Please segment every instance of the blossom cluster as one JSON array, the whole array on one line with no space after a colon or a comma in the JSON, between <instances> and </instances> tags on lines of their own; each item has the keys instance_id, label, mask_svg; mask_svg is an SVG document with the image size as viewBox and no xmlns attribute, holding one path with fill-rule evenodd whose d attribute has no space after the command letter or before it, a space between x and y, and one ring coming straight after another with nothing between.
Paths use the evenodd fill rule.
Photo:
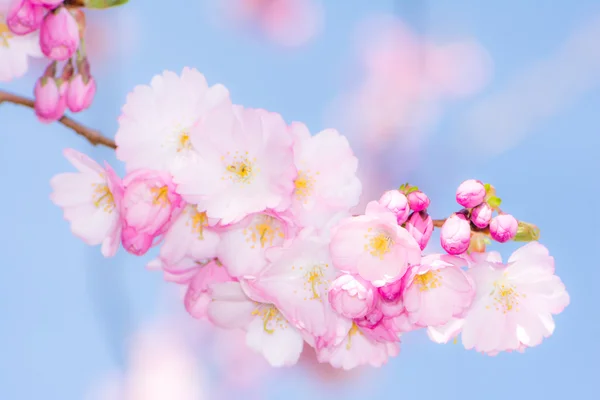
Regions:
<instances>
[{"instance_id":1,"label":"blossom cluster","mask_svg":"<svg viewBox=\"0 0 600 400\"><path fill-rule=\"evenodd\" d=\"M101 1L97 0L76 1L62 0L11 0L7 7L0 7L0 81L7 81L21 76L27 71L28 56L39 57L44 56L51 62L35 85L35 111L40 121L47 123L60 119L67 109L75 113L83 111L91 105L96 92L96 83L90 72L90 65L86 55L84 39L85 27L85 15L81 7L94 8L106 8L123 3L124 0ZM64 63L61 74L57 75L58 63Z\"/></svg>"},{"instance_id":2,"label":"blossom cluster","mask_svg":"<svg viewBox=\"0 0 600 400\"><path fill-rule=\"evenodd\" d=\"M363 365L380 366L400 352L400 336L406 332L425 328L433 341L444 343L461 334L464 347L493 355L538 345L555 330L552 315L560 313L570 300L564 286L554 272L554 262L545 247L534 240L515 252L505 265L496 252L485 253L448 246L456 237L453 218L481 223L475 209L485 203L497 207L497 201L477 191L480 183L468 181L458 189L457 199L467 210L443 222L442 243L449 253L422 255L438 222L431 219L427 211L431 199L417 188L407 184L383 194L379 200L369 202L363 215L351 214L361 195L361 183L356 175L358 163L346 138L331 128L312 135L303 123L286 123L280 114L233 104L224 85L209 86L201 72L186 67L180 75L167 71L133 90L122 110L116 135L117 157L124 162L127 174L122 180L108 164L103 167L74 149L64 153L79 172L60 174L51 180L53 202L62 207L74 233L90 245L100 245L103 256L113 256L121 244L127 252L140 256L157 246L157 257L148 266L163 271L166 280L185 287L184 306L194 318L206 318L219 327L246 330L246 343L274 366L295 365L305 345L313 347L319 362L348 370ZM505 222L497 222L496 238L504 239ZM485 229L472 232L468 222L469 234L486 235Z\"/></svg>"}]
</instances>

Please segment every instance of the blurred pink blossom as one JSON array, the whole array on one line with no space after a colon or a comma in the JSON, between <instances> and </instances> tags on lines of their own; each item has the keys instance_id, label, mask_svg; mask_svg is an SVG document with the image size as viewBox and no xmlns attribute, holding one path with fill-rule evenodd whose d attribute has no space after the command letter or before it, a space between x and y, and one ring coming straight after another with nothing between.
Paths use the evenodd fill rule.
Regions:
<instances>
[{"instance_id":1,"label":"blurred pink blossom","mask_svg":"<svg viewBox=\"0 0 600 400\"><path fill-rule=\"evenodd\" d=\"M225 0L223 5L228 19L236 25L255 31L262 37L278 45L289 47L294 47L304 45L316 36L321 30L323 23L323 8L320 0Z\"/></svg>"}]
</instances>

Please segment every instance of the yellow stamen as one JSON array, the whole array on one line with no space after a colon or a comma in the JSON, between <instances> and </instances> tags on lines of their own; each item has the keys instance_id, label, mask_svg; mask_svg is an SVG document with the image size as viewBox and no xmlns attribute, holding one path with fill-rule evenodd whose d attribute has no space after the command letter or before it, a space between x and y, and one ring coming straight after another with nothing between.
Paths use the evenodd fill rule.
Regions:
<instances>
[{"instance_id":1,"label":"yellow stamen","mask_svg":"<svg viewBox=\"0 0 600 400\"><path fill-rule=\"evenodd\" d=\"M356 323L353 322L350 330L348 334L348 341L346 345L346 350L350 350L352 345L352 337L358 333L358 334L363 335Z\"/></svg>"},{"instance_id":2,"label":"yellow stamen","mask_svg":"<svg viewBox=\"0 0 600 400\"><path fill-rule=\"evenodd\" d=\"M257 308L252 311L251 315L256 316L262 317L263 323L263 328L265 332L272 335L277 327L284 329L288 328L287 327L287 321L283 317L275 306L271 305L263 305L259 304ZM273 322L270 328L269 323Z\"/></svg>"},{"instance_id":3,"label":"yellow stamen","mask_svg":"<svg viewBox=\"0 0 600 400\"><path fill-rule=\"evenodd\" d=\"M295 190L294 194L297 198L307 204L308 198L312 193L314 185L314 179L311 175L309 171L299 171L296 179L294 182L295 186Z\"/></svg>"},{"instance_id":4,"label":"yellow stamen","mask_svg":"<svg viewBox=\"0 0 600 400\"><path fill-rule=\"evenodd\" d=\"M151 188L151 191L154 195L153 203L154 205L158 205L165 206L170 204L170 201L168 197L168 185L167 187L166 185L159 188L155 187Z\"/></svg>"},{"instance_id":5,"label":"yellow stamen","mask_svg":"<svg viewBox=\"0 0 600 400\"><path fill-rule=\"evenodd\" d=\"M251 248L255 248L255 244L259 241L261 248L269 247L273 246L274 240L277 238L284 238L284 233L281 228L281 225L276 218L266 215L257 217L258 221L254 223L246 230L244 232L247 236L247 242L251 243Z\"/></svg>"},{"instance_id":6,"label":"yellow stamen","mask_svg":"<svg viewBox=\"0 0 600 400\"><path fill-rule=\"evenodd\" d=\"M185 131L183 131L179 136L177 152L179 152L185 149L186 150L190 150L192 147L189 134Z\"/></svg>"},{"instance_id":7,"label":"yellow stamen","mask_svg":"<svg viewBox=\"0 0 600 400\"><path fill-rule=\"evenodd\" d=\"M12 32L9 30L8 26L4 23L0 22L0 46L9 48L9 44L8 39L11 39L13 36ZM0 20L4 20L4 16L0 13Z\"/></svg>"},{"instance_id":8,"label":"yellow stamen","mask_svg":"<svg viewBox=\"0 0 600 400\"><path fill-rule=\"evenodd\" d=\"M104 184L96 184L92 185L95 187L92 197L93 203L96 208L103 208L104 211L110 213L114 210L115 206L113 195L109 189L108 185Z\"/></svg>"},{"instance_id":9,"label":"yellow stamen","mask_svg":"<svg viewBox=\"0 0 600 400\"><path fill-rule=\"evenodd\" d=\"M526 295L518 293L515 286L501 281L494 282L494 287L489 296L492 298L492 303L496 311L502 311L504 315L512 311L519 312L519 300L526 297ZM490 306L486 306L487 310L491 308Z\"/></svg>"},{"instance_id":10,"label":"yellow stamen","mask_svg":"<svg viewBox=\"0 0 600 400\"><path fill-rule=\"evenodd\" d=\"M235 155L231 159L228 152L228 156L221 156L222 160L225 164L225 168L228 173L221 179L229 179L235 182L248 184L252 182L253 178L259 172L259 168L255 168L255 163L256 159L250 160L247 156L247 151L245 156ZM228 162L224 161L229 158Z\"/></svg>"},{"instance_id":11,"label":"yellow stamen","mask_svg":"<svg viewBox=\"0 0 600 400\"><path fill-rule=\"evenodd\" d=\"M437 288L441 287L441 282L442 278L437 271L430 270L424 274L416 275L414 279L415 284L417 285L420 291L426 291Z\"/></svg>"},{"instance_id":12,"label":"yellow stamen","mask_svg":"<svg viewBox=\"0 0 600 400\"><path fill-rule=\"evenodd\" d=\"M207 216L205 212L199 213L195 207L192 207L192 213L191 217L192 227L192 231L198 234L198 239L203 240L204 238L203 233L204 227L208 225L208 220Z\"/></svg>"},{"instance_id":13,"label":"yellow stamen","mask_svg":"<svg viewBox=\"0 0 600 400\"><path fill-rule=\"evenodd\" d=\"M383 260L385 254L389 253L394 245L394 241L388 233L383 231L369 237L369 234L364 236L369 239L367 244L365 244L365 250L370 252L370 254ZM373 229L369 228L369 232Z\"/></svg>"}]
</instances>

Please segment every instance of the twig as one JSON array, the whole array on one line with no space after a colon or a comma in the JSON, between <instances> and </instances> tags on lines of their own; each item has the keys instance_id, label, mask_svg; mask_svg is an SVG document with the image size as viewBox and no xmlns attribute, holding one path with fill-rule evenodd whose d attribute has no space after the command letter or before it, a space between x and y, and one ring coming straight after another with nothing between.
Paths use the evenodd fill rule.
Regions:
<instances>
[{"instance_id":1,"label":"twig","mask_svg":"<svg viewBox=\"0 0 600 400\"><path fill-rule=\"evenodd\" d=\"M89 128L74 120L66 116L63 116L57 121L85 138L94 146L99 145L105 146L114 149L117 147L115 141L102 135L100 132ZM34 110L34 101L30 99L3 91L0 90L0 104L6 102L28 107Z\"/></svg>"}]
</instances>

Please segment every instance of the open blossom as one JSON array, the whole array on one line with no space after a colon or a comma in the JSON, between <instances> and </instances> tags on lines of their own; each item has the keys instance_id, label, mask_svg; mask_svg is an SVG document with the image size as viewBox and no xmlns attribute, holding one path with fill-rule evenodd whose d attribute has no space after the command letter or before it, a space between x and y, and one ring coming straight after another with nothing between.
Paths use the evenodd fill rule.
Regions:
<instances>
[{"instance_id":1,"label":"open blossom","mask_svg":"<svg viewBox=\"0 0 600 400\"><path fill-rule=\"evenodd\" d=\"M184 304L187 311L195 318L203 318L207 316L208 305L212 300L212 286L219 283L230 282L234 280L228 275L227 271L219 261L214 260L202 265L200 265L196 273L189 283L184 299Z\"/></svg>"},{"instance_id":2,"label":"open blossom","mask_svg":"<svg viewBox=\"0 0 600 400\"><path fill-rule=\"evenodd\" d=\"M230 274L235 277L246 277L258 275L268 264L265 252L271 247L283 245L285 241L293 236L292 228L282 218L266 213L259 213L248 216L240 222L222 229L220 243L217 250L217 256L226 266Z\"/></svg>"},{"instance_id":3,"label":"open blossom","mask_svg":"<svg viewBox=\"0 0 600 400\"><path fill-rule=\"evenodd\" d=\"M357 277L345 274L333 281L328 294L329 300L334 310L344 317L352 319L357 318L362 318L372 311L378 298L377 290L368 283Z\"/></svg>"},{"instance_id":4,"label":"open blossom","mask_svg":"<svg viewBox=\"0 0 600 400\"><path fill-rule=\"evenodd\" d=\"M364 279L379 287L400 277L404 274L410 265L417 265L420 261L421 256L419 246L415 240L406 230L397 224L396 217L392 212L373 201L368 204L365 215L348 218L340 222L333 230L330 249L333 262L336 267L345 272L359 275Z\"/></svg>"},{"instance_id":5,"label":"open blossom","mask_svg":"<svg viewBox=\"0 0 600 400\"><path fill-rule=\"evenodd\" d=\"M221 85L214 85L209 87L203 74L196 70L185 67L180 76L170 70L154 77L149 85L139 85L128 96L119 119L119 128L114 139L118 146L116 152L118 159L125 163L127 171L143 168L168 171L194 157L196 152L190 140L190 131L193 126L217 105L230 102L228 89Z\"/></svg>"},{"instance_id":6,"label":"open blossom","mask_svg":"<svg viewBox=\"0 0 600 400\"><path fill-rule=\"evenodd\" d=\"M249 347L262 354L269 363L275 367L288 366L296 364L303 349L304 341L300 332L283 316L275 305L251 299L243 289L239 282L216 283L212 287L212 301L208 306L208 315L211 322L220 327L229 329L240 328L247 331L246 340Z\"/></svg>"},{"instance_id":7,"label":"open blossom","mask_svg":"<svg viewBox=\"0 0 600 400\"><path fill-rule=\"evenodd\" d=\"M213 110L195 127L190 132L190 142L199 155L193 162L174 172L177 189L186 201L197 204L200 211L205 211L209 217L220 219L222 226L240 221L248 215L266 210L283 211L289 207L292 199L296 169L293 163L292 150L293 141L287 126L280 115L257 109L246 109L240 106L223 105Z\"/></svg>"},{"instance_id":8,"label":"open blossom","mask_svg":"<svg viewBox=\"0 0 600 400\"><path fill-rule=\"evenodd\" d=\"M119 208L123 193L121 181L113 170L107 165L105 169L87 156L72 149L66 149L63 155L78 169L78 173L65 173L55 176L50 183L53 189L51 200L57 205L63 208L65 219L71 223L72 232L90 245L102 244L101 251L105 257L113 256L118 248L121 228Z\"/></svg>"},{"instance_id":9,"label":"open blossom","mask_svg":"<svg viewBox=\"0 0 600 400\"><path fill-rule=\"evenodd\" d=\"M329 362L332 366L346 370L352 369L362 365L370 365L374 367L379 367L386 363L389 358L398 355L400 350L399 344L395 341L377 341L372 339L364 333L365 328L360 327L353 322L345 337L341 340L334 344L317 348L317 355L319 362Z\"/></svg>"},{"instance_id":10,"label":"open blossom","mask_svg":"<svg viewBox=\"0 0 600 400\"><path fill-rule=\"evenodd\" d=\"M29 57L41 57L42 55L39 45L39 37L37 33L33 33L23 36L14 35L7 26L6 16L7 10L0 3L0 82L7 82L23 76L27 72L29 61Z\"/></svg>"},{"instance_id":11,"label":"open blossom","mask_svg":"<svg viewBox=\"0 0 600 400\"><path fill-rule=\"evenodd\" d=\"M411 271L404 277L404 291L403 295L404 305L410 322L423 327L443 325L454 317L462 317L471 304L475 293L473 282L461 268L465 262L461 258L445 255L431 255L423 257L420 266L412 267Z\"/></svg>"},{"instance_id":12,"label":"open blossom","mask_svg":"<svg viewBox=\"0 0 600 400\"><path fill-rule=\"evenodd\" d=\"M122 217L123 221L122 240L125 249L135 255L144 255L153 244L154 240L168 229L172 221L179 213L183 204L180 196L176 193L170 175L164 172L141 169L128 174L123 180L124 192L122 204Z\"/></svg>"},{"instance_id":13,"label":"open blossom","mask_svg":"<svg viewBox=\"0 0 600 400\"><path fill-rule=\"evenodd\" d=\"M80 43L80 33L78 24L74 17L67 8L61 7L54 11L49 12L43 20L40 31L40 45L43 53L50 59L60 61L64 61L70 58L78 48Z\"/></svg>"},{"instance_id":14,"label":"open blossom","mask_svg":"<svg viewBox=\"0 0 600 400\"><path fill-rule=\"evenodd\" d=\"M493 354L502 351L517 350L523 346L532 347L540 344L545 337L549 337L554 331L555 327L552 314L558 314L569 304L570 299L560 278L555 275L554 260L549 254L547 249L537 242L531 242L514 252L506 264L496 263L494 259L479 257L468 271L476 286L476 297L462 324L462 341L465 348Z\"/></svg>"},{"instance_id":15,"label":"open blossom","mask_svg":"<svg viewBox=\"0 0 600 400\"><path fill-rule=\"evenodd\" d=\"M248 285L261 293L265 299L276 304L282 314L289 320L313 336L328 341L334 341L338 339L341 332L349 328L349 322L337 314L332 308L328 298L328 291L332 283L340 274L331 263L328 247L329 242L323 237L315 236L313 230L308 229L299 233L293 241L285 246L272 248L267 251L267 257L270 265L255 279L247 281Z\"/></svg>"},{"instance_id":16,"label":"open blossom","mask_svg":"<svg viewBox=\"0 0 600 400\"><path fill-rule=\"evenodd\" d=\"M301 227L309 226L320 228L337 213L346 211L358 204L362 188L361 184L356 174L358 165L358 160L354 155L346 138L333 129L327 129L312 136L304 124L295 122L290 126L294 139L294 160L298 173L294 183L294 191L292 204L290 210L296 223Z\"/></svg>"},{"instance_id":17,"label":"open blossom","mask_svg":"<svg viewBox=\"0 0 600 400\"><path fill-rule=\"evenodd\" d=\"M205 213L199 213L194 205L187 205L175 219L164 236L164 240L160 249L160 256L166 265L165 269L177 269L187 257L194 261L200 261L215 257L217 253L217 247L220 240L219 233L210 225L215 225L207 217Z\"/></svg>"}]
</instances>

